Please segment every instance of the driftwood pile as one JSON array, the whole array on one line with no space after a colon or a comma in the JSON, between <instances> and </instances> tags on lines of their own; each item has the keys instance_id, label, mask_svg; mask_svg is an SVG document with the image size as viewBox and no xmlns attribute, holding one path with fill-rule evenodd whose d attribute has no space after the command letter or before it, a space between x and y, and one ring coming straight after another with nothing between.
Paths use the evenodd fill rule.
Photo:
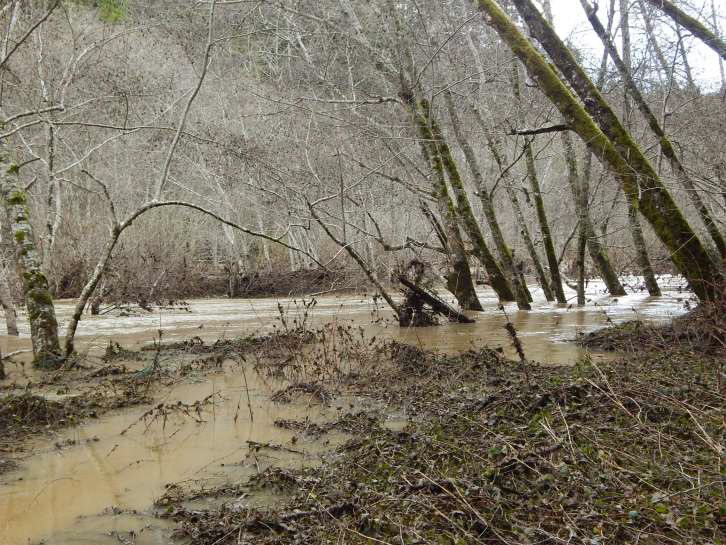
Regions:
<instances>
[{"instance_id":1,"label":"driftwood pile","mask_svg":"<svg viewBox=\"0 0 726 545\"><path fill-rule=\"evenodd\" d=\"M445 316L450 322L467 323L474 323L474 320L456 310L430 290L422 286L421 282L425 268L424 264L417 260L412 260L406 268L405 272L397 277L399 281L405 288L404 293L404 300L399 309L399 325L403 327L424 327L438 324L437 315Z\"/></svg>"}]
</instances>

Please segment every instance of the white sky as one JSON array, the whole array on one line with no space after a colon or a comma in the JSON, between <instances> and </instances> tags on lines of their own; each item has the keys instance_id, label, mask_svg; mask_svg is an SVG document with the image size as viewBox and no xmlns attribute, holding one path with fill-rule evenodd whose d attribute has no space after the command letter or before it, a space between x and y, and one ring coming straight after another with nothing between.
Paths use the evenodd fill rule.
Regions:
<instances>
[{"instance_id":1,"label":"white sky","mask_svg":"<svg viewBox=\"0 0 726 545\"><path fill-rule=\"evenodd\" d=\"M550 0L555 20L555 27L560 36L571 41L581 49L589 52L599 58L602 51L602 46L598 38L594 33L585 16L579 0ZM688 58L696 80L708 87L718 89L720 85L719 65L720 59L716 53L696 39L690 37L685 40L686 46L689 50ZM722 35L726 34L726 0L713 0L719 17L718 24ZM710 24L711 0L690 0L690 5L699 8L703 7L703 14L708 16ZM606 24L609 0L599 0L598 16L602 22ZM688 10L690 14L695 14L695 11Z\"/></svg>"}]
</instances>

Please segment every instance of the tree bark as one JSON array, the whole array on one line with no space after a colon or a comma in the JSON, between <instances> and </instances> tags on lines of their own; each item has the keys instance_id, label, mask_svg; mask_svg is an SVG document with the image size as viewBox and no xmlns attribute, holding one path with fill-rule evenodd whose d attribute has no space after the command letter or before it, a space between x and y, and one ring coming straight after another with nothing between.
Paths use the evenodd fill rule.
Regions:
<instances>
[{"instance_id":1,"label":"tree bark","mask_svg":"<svg viewBox=\"0 0 726 545\"><path fill-rule=\"evenodd\" d=\"M578 233L576 253L577 285L577 302L579 306L584 306L586 302L585 297L585 252L587 244L587 226L586 219L587 199L583 194L578 173L576 158L571 138L568 132L563 132L561 137L563 144L565 160L568 172L568 181L574 200L578 221Z\"/></svg>"},{"instance_id":2,"label":"tree bark","mask_svg":"<svg viewBox=\"0 0 726 545\"><path fill-rule=\"evenodd\" d=\"M679 159L672 144L637 86L627 65L618 53L608 34L597 17L596 13L589 4L587 0L580 0L593 28L600 38L618 70L632 98L654 134L658 137L661 150L663 154L668 160L672 170L690 198L708 232L715 244L722 258L726 257L726 242L711 214Z\"/></svg>"},{"instance_id":3,"label":"tree bark","mask_svg":"<svg viewBox=\"0 0 726 545\"><path fill-rule=\"evenodd\" d=\"M628 219L630 230L639 267L644 279L645 284L651 296L660 296L661 292L654 274L648 253L638 213L637 199L626 198L628 210ZM625 72L632 74L629 8L627 0L620 0L620 14L622 45ZM624 112L625 128L629 133L632 129L630 92L627 84L624 90Z\"/></svg>"},{"instance_id":4,"label":"tree bark","mask_svg":"<svg viewBox=\"0 0 726 545\"><path fill-rule=\"evenodd\" d=\"M555 299L549 280L545 272L528 228L526 220L514 188L514 183L509 169L504 165L502 152L497 143L488 132L488 128L479 111L475 108L473 112L475 119L481 128L486 140L487 146L498 167L506 191L514 212L521 234L535 270L536 275L547 301L551 301ZM485 187L481 187L479 193L483 208L493 207L491 198Z\"/></svg>"},{"instance_id":5,"label":"tree bark","mask_svg":"<svg viewBox=\"0 0 726 545\"><path fill-rule=\"evenodd\" d=\"M41 368L58 368L64 361L60 347L58 336L58 327L52 298L50 294L47 280L42 272L40 255L35 246L32 229L29 218L26 193L19 184L16 165L0 160L0 191L15 243L15 261L23 286L23 291L30 325L34 365Z\"/></svg>"},{"instance_id":6,"label":"tree bark","mask_svg":"<svg viewBox=\"0 0 726 545\"><path fill-rule=\"evenodd\" d=\"M703 301L718 298L718 287L723 280L718 268L649 163L624 129L598 91L576 62L572 55L537 11L529 0L513 0L532 32L542 44L584 102L584 106L579 104L554 71L493 0L478 0L478 4L486 14L486 20L522 61L540 88L566 118L568 123L603 164L614 172L628 197L637 198L641 212L651 224L658 237L666 246L678 271L686 278L696 295ZM601 128L597 126L590 115L597 119Z\"/></svg>"},{"instance_id":7,"label":"tree bark","mask_svg":"<svg viewBox=\"0 0 726 545\"><path fill-rule=\"evenodd\" d=\"M533 154L530 141L525 141L525 161L529 180L541 233L546 256L549 267L552 287L558 303L563 304L567 303L563 288L559 265L544 205L541 189L538 178ZM519 66L515 58L512 63L512 81L513 93L516 100L521 103L521 91L519 77ZM520 103L520 121L525 117Z\"/></svg>"},{"instance_id":8,"label":"tree bark","mask_svg":"<svg viewBox=\"0 0 726 545\"><path fill-rule=\"evenodd\" d=\"M450 269L447 279L447 287L455 296L461 307L466 310L483 310L476 294L469 266L463 241L457 223L457 215L446 185L445 170L445 162L442 155L445 144L437 141L432 129L428 103L424 101L418 101L414 106L415 121L420 138L422 150L434 173L434 191L440 211L447 242L447 253L449 257ZM504 300L514 300L510 289L509 298Z\"/></svg>"},{"instance_id":9,"label":"tree bark","mask_svg":"<svg viewBox=\"0 0 726 545\"><path fill-rule=\"evenodd\" d=\"M18 336L19 334L17 324L17 314L7 280L6 275L0 273L0 304L3 308L5 314L7 335L12 336Z\"/></svg>"}]
</instances>

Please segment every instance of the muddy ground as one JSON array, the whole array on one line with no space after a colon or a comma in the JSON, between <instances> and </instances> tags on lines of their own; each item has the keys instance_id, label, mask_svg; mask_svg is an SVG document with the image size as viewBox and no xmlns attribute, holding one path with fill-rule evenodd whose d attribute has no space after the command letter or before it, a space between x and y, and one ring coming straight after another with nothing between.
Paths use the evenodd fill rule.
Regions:
<instances>
[{"instance_id":1,"label":"muddy ground","mask_svg":"<svg viewBox=\"0 0 726 545\"><path fill-rule=\"evenodd\" d=\"M389 430L375 417L363 422L352 439L325 466L296 473L272 471L245 486L247 491L273 486L285 490L290 499L275 509L233 508L228 505L210 512L184 508L184 493L165 499L165 514L180 523L178 534L202 545L233 543L589 543L723 543L726 538L726 500L723 475L725 404L721 377L723 360L689 351L643 354L600 366L586 359L571 367L555 368L505 360L497 351L485 350L449 357L394 343L385 346L385 356L391 365L350 379L348 389L386 403L390 410L405 411L410 421L402 431Z\"/></svg>"},{"instance_id":2,"label":"muddy ground","mask_svg":"<svg viewBox=\"0 0 726 545\"><path fill-rule=\"evenodd\" d=\"M353 437L330 454L323 466L297 470L269 469L245 482L208 488L188 482L170 485L156 503L156 516L177 522L176 538L195 545L311 543L458 544L582 543L709 544L726 543L726 482L723 468L726 440L726 382L722 323L704 313L661 328L631 324L601 331L582 340L590 345L631 351L615 361L596 363L586 356L572 365L556 367L506 359L500 351L485 349L448 356L397 342L372 340L353 328L324 328L314 331L297 330L206 345L198 339L131 353L111 344L104 361L73 370L71 375L49 377L47 387L96 392L94 396L40 402L29 393L16 396L3 430L4 448L28 434L43 433L47 426L70 425L125 403L144 403L150 389L217 369L225 359L238 359L281 383L273 398L280 404L300 396L325 405L340 395L371 399L373 409L344 414L325 425L290 419L275 423L300 435L319 437L340 429ZM277 494L273 507L259 507L238 498ZM396 430L384 424L386 414L405 415L406 426ZM144 417L160 418L174 407L154 406ZM201 497L216 497L215 506L202 510L193 501ZM253 445L249 448L295 448L291 445ZM177 365L156 365L163 356Z\"/></svg>"}]
</instances>

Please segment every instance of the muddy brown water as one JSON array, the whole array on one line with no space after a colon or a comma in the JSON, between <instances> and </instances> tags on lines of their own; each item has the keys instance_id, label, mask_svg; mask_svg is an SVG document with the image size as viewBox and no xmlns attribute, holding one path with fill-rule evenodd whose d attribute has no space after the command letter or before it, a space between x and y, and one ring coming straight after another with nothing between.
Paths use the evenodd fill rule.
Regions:
<instances>
[{"instance_id":1,"label":"muddy brown water","mask_svg":"<svg viewBox=\"0 0 726 545\"><path fill-rule=\"evenodd\" d=\"M246 372L253 418L249 413L243 376L236 364L227 361L225 369L198 382L180 384L166 388L157 401L197 401L214 392L220 395L211 412L206 410L203 423L176 416L164 423L138 424L121 435L149 407L139 407L106 415L98 420L35 442L19 470L0 475L0 545L24 545L41 542L48 545L107 544L132 541L139 545L168 543L172 526L145 514L169 483L199 480L209 483L241 482L267 466L294 468L317 463L332 445L297 437L294 432L274 426L274 420L309 418L313 421L332 420L339 410L360 409L361 400L338 400L330 408L301 401L286 405L270 402L271 385L254 373ZM453 352L484 346L502 346L507 355L515 356L503 328L506 319L490 289L479 292L485 311L472 314L477 323L402 330L390 321L390 313L365 296L321 296L306 310L300 299L190 300L189 311L167 310L133 316L103 316L86 319L80 323L78 345L83 350L100 353L111 339L129 348L137 348L159 337L168 341L198 336L207 341L264 332L304 321L312 327L333 321L346 327L362 328L367 335L394 339L432 349ZM677 279L663 279L664 295L655 299L640 291L621 298L608 298L599 283L590 283L586 308L553 305L541 299L541 292L533 287L536 300L532 312L520 312L511 304L504 309L518 331L529 359L556 364L573 364L585 352L570 341L576 334L633 318L661 322L682 313L689 294L681 292ZM28 348L27 323L21 319L21 338L0 337L2 353ZM283 445L297 452L264 450L251 457L247 441ZM19 365L8 364L9 381L21 382L33 378L32 372ZM66 322L72 310L72 301L60 301L57 308L60 322ZM334 443L346 439L336 435L324 439ZM260 498L239 498L240 506ZM400 425L400 419L392 418L391 426Z\"/></svg>"}]
</instances>

